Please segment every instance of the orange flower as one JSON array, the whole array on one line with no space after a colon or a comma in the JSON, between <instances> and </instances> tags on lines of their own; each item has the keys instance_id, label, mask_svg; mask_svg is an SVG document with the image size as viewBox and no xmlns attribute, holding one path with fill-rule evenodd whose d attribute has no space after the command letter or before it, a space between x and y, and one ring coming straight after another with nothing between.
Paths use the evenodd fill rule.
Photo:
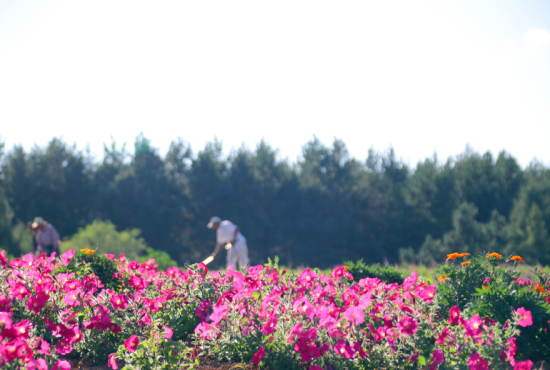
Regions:
<instances>
[{"instance_id":1,"label":"orange flower","mask_svg":"<svg viewBox=\"0 0 550 370\"><path fill-rule=\"evenodd\" d=\"M447 255L447 260L453 260L461 255L458 254L460 253L455 253L457 252L450 254Z\"/></svg>"},{"instance_id":2,"label":"orange flower","mask_svg":"<svg viewBox=\"0 0 550 370\"><path fill-rule=\"evenodd\" d=\"M80 252L83 253L88 254L86 255L91 255L95 254L95 251L93 250L87 249L89 248L83 248L85 249L81 249Z\"/></svg>"},{"instance_id":3,"label":"orange flower","mask_svg":"<svg viewBox=\"0 0 550 370\"><path fill-rule=\"evenodd\" d=\"M502 256L499 254L495 252L489 254L485 257L488 258L494 258L498 260L502 259Z\"/></svg>"},{"instance_id":4,"label":"orange flower","mask_svg":"<svg viewBox=\"0 0 550 370\"><path fill-rule=\"evenodd\" d=\"M442 275L437 279L441 282L444 283L446 280L447 276L448 275L444 274Z\"/></svg>"},{"instance_id":5,"label":"orange flower","mask_svg":"<svg viewBox=\"0 0 550 370\"><path fill-rule=\"evenodd\" d=\"M471 254L469 253L461 253L456 256L458 257L463 257L468 256Z\"/></svg>"},{"instance_id":6,"label":"orange flower","mask_svg":"<svg viewBox=\"0 0 550 370\"><path fill-rule=\"evenodd\" d=\"M472 263L471 261L464 261L466 262L462 262L461 265L468 265Z\"/></svg>"},{"instance_id":7,"label":"orange flower","mask_svg":"<svg viewBox=\"0 0 550 370\"><path fill-rule=\"evenodd\" d=\"M542 294L545 294L545 288L542 286L535 286L535 288L534 289Z\"/></svg>"},{"instance_id":8,"label":"orange flower","mask_svg":"<svg viewBox=\"0 0 550 370\"><path fill-rule=\"evenodd\" d=\"M521 258L523 257L518 256L514 256L509 259L512 261L523 262L525 261Z\"/></svg>"},{"instance_id":9,"label":"orange flower","mask_svg":"<svg viewBox=\"0 0 550 370\"><path fill-rule=\"evenodd\" d=\"M350 269L350 267L346 265L344 265L344 269L346 270Z\"/></svg>"}]
</instances>

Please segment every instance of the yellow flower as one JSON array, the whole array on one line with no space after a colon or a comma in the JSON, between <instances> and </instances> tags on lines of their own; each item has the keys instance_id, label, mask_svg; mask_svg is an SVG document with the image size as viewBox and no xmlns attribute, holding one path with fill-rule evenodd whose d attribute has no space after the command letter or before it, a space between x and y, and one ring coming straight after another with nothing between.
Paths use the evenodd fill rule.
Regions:
<instances>
[{"instance_id":1,"label":"yellow flower","mask_svg":"<svg viewBox=\"0 0 550 370\"><path fill-rule=\"evenodd\" d=\"M512 261L523 262L525 261L521 258L523 257L518 256L514 256L509 259Z\"/></svg>"},{"instance_id":2,"label":"yellow flower","mask_svg":"<svg viewBox=\"0 0 550 370\"><path fill-rule=\"evenodd\" d=\"M462 262L461 265L468 265L472 263L471 261L464 261L466 262Z\"/></svg>"},{"instance_id":3,"label":"yellow flower","mask_svg":"<svg viewBox=\"0 0 550 370\"><path fill-rule=\"evenodd\" d=\"M446 280L447 276L448 275L444 274L442 275L437 279L441 282L444 283Z\"/></svg>"},{"instance_id":4,"label":"yellow flower","mask_svg":"<svg viewBox=\"0 0 550 370\"><path fill-rule=\"evenodd\" d=\"M91 255L95 254L95 251L94 250L88 250L85 252L87 255Z\"/></svg>"},{"instance_id":5,"label":"yellow flower","mask_svg":"<svg viewBox=\"0 0 550 370\"><path fill-rule=\"evenodd\" d=\"M86 248L83 248L85 249L81 249L80 251L81 253L85 253L90 249Z\"/></svg>"},{"instance_id":6,"label":"yellow flower","mask_svg":"<svg viewBox=\"0 0 550 370\"><path fill-rule=\"evenodd\" d=\"M498 260L499 260L503 257L501 255L495 252L489 254L485 257L488 258L494 258Z\"/></svg>"}]
</instances>

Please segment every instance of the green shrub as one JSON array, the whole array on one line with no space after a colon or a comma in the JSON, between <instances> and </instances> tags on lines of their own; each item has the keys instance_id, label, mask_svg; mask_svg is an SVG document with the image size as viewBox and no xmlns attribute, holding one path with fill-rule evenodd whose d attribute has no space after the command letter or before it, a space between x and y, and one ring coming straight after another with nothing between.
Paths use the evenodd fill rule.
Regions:
<instances>
[{"instance_id":1,"label":"green shrub","mask_svg":"<svg viewBox=\"0 0 550 370\"><path fill-rule=\"evenodd\" d=\"M401 272L394 266L381 266L378 264L369 265L365 265L362 258L355 263L351 261L344 262L344 264L349 267L345 269L352 274L355 282L365 278L377 278L384 282L391 283L395 283L402 284L404 280Z\"/></svg>"},{"instance_id":2,"label":"green shrub","mask_svg":"<svg viewBox=\"0 0 550 370\"><path fill-rule=\"evenodd\" d=\"M74 272L79 277L79 281L83 276L90 275L91 271L98 277L104 286L105 289L111 289L119 292L122 288L122 284L119 278L112 277L118 270L116 261L111 260L104 255L99 253L87 254L79 250L66 266L59 266L54 272L55 274L64 273L69 273Z\"/></svg>"},{"instance_id":3,"label":"green shrub","mask_svg":"<svg viewBox=\"0 0 550 370\"><path fill-rule=\"evenodd\" d=\"M117 231L114 224L108 220L104 221L96 220L84 228L80 228L78 232L61 244L61 249L62 253L70 249L79 250L86 248L96 250L102 253L113 254L117 256L124 254L127 260L131 261L135 260L146 251L147 245L144 240L139 236L141 232L139 229L134 229L121 231Z\"/></svg>"},{"instance_id":4,"label":"green shrub","mask_svg":"<svg viewBox=\"0 0 550 370\"><path fill-rule=\"evenodd\" d=\"M517 339L518 355L522 358L529 358L534 361L538 361L550 358L550 333L547 329L550 318L550 307L544 294L535 290L535 285L529 280L525 281L519 278L520 274L516 267L517 263L508 259L488 258L484 254L471 259L467 258L471 264L462 265L464 256L451 260L437 268L437 274L440 282L437 289L438 299L442 319L448 319L450 308L455 305L462 310L468 307L471 314L479 314L481 318L488 317L502 324L512 319L512 313L521 306L532 312L533 325L521 329L521 336ZM534 271L531 277L534 282L547 289L549 280L546 274Z\"/></svg>"}]
</instances>

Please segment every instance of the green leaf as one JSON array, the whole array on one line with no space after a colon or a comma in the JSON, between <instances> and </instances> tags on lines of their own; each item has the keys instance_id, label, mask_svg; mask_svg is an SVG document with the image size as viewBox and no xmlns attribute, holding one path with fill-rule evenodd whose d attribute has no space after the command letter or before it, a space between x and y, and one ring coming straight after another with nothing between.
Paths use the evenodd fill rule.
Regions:
<instances>
[{"instance_id":1,"label":"green leaf","mask_svg":"<svg viewBox=\"0 0 550 370\"><path fill-rule=\"evenodd\" d=\"M419 356L418 359L420 365L424 365L426 364L426 360L424 356Z\"/></svg>"}]
</instances>

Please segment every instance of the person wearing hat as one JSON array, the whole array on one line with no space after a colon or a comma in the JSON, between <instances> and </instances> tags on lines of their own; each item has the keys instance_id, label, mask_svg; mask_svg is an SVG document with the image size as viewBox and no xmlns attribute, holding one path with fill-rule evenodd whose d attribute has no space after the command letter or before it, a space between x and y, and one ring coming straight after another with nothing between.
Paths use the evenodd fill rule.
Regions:
<instances>
[{"instance_id":1,"label":"person wearing hat","mask_svg":"<svg viewBox=\"0 0 550 370\"><path fill-rule=\"evenodd\" d=\"M45 252L49 257L53 252L59 253L59 247L61 243L60 237L57 231L54 226L45 221L42 217L36 217L30 226L30 229L33 233L33 251L37 256Z\"/></svg>"},{"instance_id":2,"label":"person wearing hat","mask_svg":"<svg viewBox=\"0 0 550 370\"><path fill-rule=\"evenodd\" d=\"M248 268L249 261L246 240L240 232L239 228L230 221L226 220L222 221L218 216L213 216L207 226L210 229L216 229L217 244L215 249L211 256L215 258L224 245L228 251L227 256L227 269L230 265L235 271L237 262L238 262L240 268Z\"/></svg>"}]
</instances>

